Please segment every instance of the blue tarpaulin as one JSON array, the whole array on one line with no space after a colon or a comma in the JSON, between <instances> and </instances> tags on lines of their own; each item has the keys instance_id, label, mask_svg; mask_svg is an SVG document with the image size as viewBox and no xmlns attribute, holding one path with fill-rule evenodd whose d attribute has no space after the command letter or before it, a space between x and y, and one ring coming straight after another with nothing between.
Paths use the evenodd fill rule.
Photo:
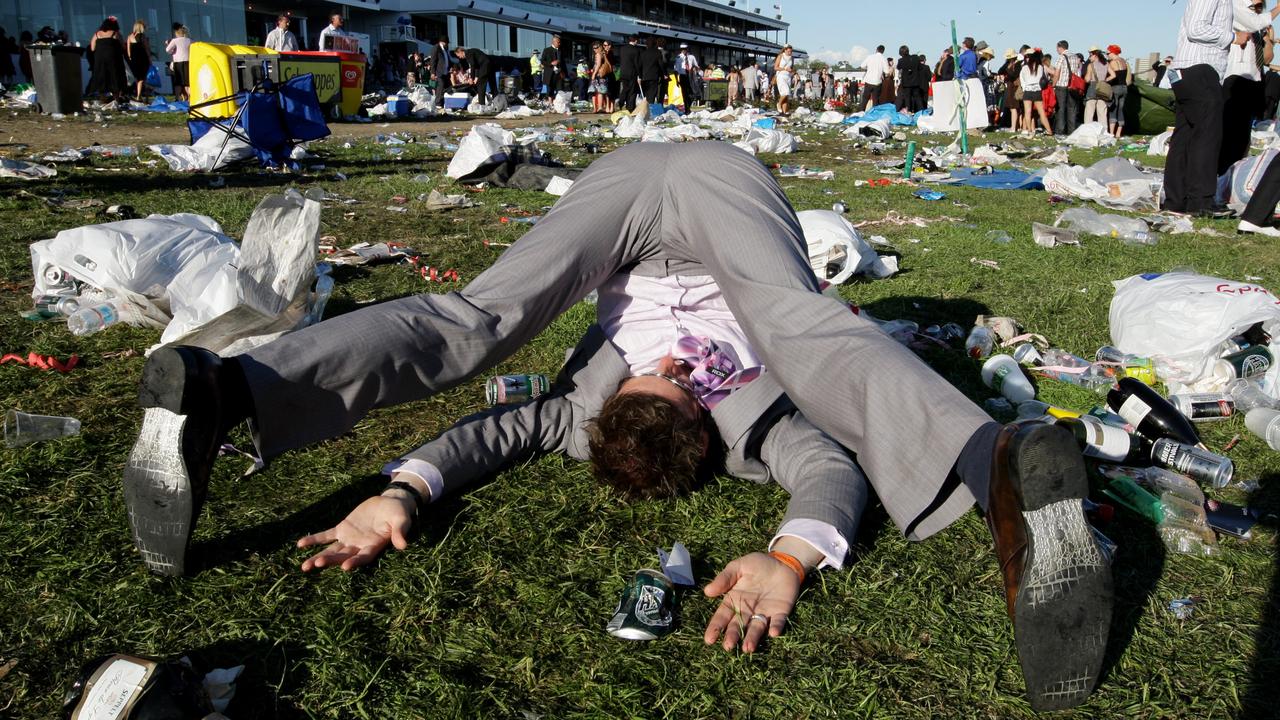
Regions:
<instances>
[{"instance_id":1,"label":"blue tarpaulin","mask_svg":"<svg viewBox=\"0 0 1280 720\"><path fill-rule=\"evenodd\" d=\"M150 106L141 109L148 112L160 112L164 113L177 112L185 113L189 111L189 104L185 101L167 101L161 96L156 96Z\"/></svg>"},{"instance_id":2,"label":"blue tarpaulin","mask_svg":"<svg viewBox=\"0 0 1280 720\"><path fill-rule=\"evenodd\" d=\"M980 174L977 170L967 168L951 171L952 178L947 184L962 185L986 189L1025 190L1044 190L1043 171L1032 173L1014 170L996 170L990 173Z\"/></svg>"},{"instance_id":3,"label":"blue tarpaulin","mask_svg":"<svg viewBox=\"0 0 1280 720\"><path fill-rule=\"evenodd\" d=\"M875 106L870 110L860 114L854 114L844 120L843 124L854 124L858 122L870 122L882 119L888 119L892 125L905 126L915 126L917 122L917 115L899 112L894 104L887 103Z\"/></svg>"}]
</instances>

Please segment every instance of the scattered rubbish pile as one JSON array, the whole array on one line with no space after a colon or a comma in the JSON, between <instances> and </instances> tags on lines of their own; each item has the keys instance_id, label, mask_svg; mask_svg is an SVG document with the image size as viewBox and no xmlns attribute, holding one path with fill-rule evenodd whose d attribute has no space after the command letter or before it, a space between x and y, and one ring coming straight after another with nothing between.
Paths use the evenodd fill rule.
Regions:
<instances>
[{"instance_id":1,"label":"scattered rubbish pile","mask_svg":"<svg viewBox=\"0 0 1280 720\"><path fill-rule=\"evenodd\" d=\"M118 323L162 328L161 344L179 341L225 352L240 351L319 319L327 294L310 292L313 284L320 288L315 261L321 203L291 190L285 194L267 196L253 212L239 247L211 217L183 213L85 226L61 232L55 238L31 244L36 314L48 318L64 318L73 334L88 335Z\"/></svg>"}]
</instances>

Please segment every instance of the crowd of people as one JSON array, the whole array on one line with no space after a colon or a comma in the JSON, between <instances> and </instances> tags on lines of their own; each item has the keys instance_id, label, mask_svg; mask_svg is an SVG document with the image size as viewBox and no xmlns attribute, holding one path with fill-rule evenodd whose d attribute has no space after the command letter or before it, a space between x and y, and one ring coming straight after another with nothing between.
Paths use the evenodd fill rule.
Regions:
<instances>
[{"instance_id":1,"label":"crowd of people","mask_svg":"<svg viewBox=\"0 0 1280 720\"><path fill-rule=\"evenodd\" d=\"M90 72L84 91L86 97L107 101L142 100L150 93L150 86L159 84L153 71L153 62L159 58L151 43L146 22L141 19L134 21L128 34L124 34L117 16L107 16L83 47ZM0 28L0 84L9 86L19 83L34 83L29 45L42 44L78 47L65 32L45 26L34 35L29 31L22 31L18 37L9 36L4 28ZM165 65L172 76L174 93L179 100L189 97L188 63L191 41L187 28L181 23L173 23L172 37L163 48L171 60Z\"/></svg>"}]
</instances>

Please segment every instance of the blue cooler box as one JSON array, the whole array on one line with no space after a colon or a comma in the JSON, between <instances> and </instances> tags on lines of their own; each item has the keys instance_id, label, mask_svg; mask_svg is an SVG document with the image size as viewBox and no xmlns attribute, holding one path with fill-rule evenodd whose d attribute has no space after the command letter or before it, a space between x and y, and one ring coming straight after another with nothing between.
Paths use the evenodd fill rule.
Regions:
<instances>
[{"instance_id":1,"label":"blue cooler box","mask_svg":"<svg viewBox=\"0 0 1280 720\"><path fill-rule=\"evenodd\" d=\"M444 106L446 109L465 110L469 103L470 94L464 93L446 93L444 96Z\"/></svg>"},{"instance_id":2,"label":"blue cooler box","mask_svg":"<svg viewBox=\"0 0 1280 720\"><path fill-rule=\"evenodd\" d=\"M386 100L388 114L398 117L406 117L412 113L413 105L409 99L401 96L389 96Z\"/></svg>"}]
</instances>

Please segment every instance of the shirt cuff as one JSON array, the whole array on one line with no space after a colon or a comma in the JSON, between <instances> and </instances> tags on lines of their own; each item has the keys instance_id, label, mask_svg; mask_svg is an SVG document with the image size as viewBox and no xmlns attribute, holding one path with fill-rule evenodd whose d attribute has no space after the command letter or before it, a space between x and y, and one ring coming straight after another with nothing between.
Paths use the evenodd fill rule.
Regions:
<instances>
[{"instance_id":1,"label":"shirt cuff","mask_svg":"<svg viewBox=\"0 0 1280 720\"><path fill-rule=\"evenodd\" d=\"M428 462L416 459L394 460L383 467L383 474L388 475L394 480L401 474L413 475L427 485L429 495L428 502L433 502L443 494L443 476L435 466Z\"/></svg>"},{"instance_id":2,"label":"shirt cuff","mask_svg":"<svg viewBox=\"0 0 1280 720\"><path fill-rule=\"evenodd\" d=\"M823 561L817 566L819 570L828 567L841 569L848 550L848 543L833 525L816 519L791 519L783 525L768 545L771 552L781 537L794 537L807 543L824 556Z\"/></svg>"}]
</instances>

